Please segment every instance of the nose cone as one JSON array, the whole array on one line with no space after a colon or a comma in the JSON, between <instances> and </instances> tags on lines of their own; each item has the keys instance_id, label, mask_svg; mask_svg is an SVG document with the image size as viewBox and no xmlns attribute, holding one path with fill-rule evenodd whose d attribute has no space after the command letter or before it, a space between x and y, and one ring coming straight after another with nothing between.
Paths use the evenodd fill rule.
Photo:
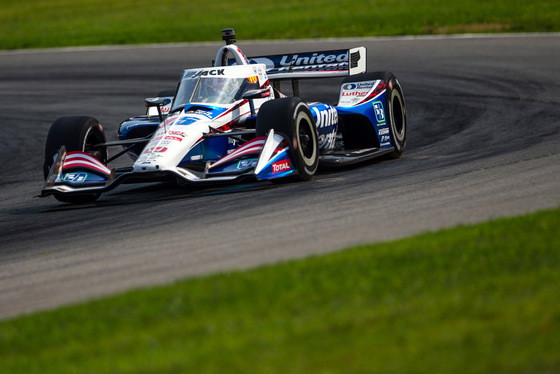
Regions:
<instances>
[{"instance_id":1,"label":"nose cone","mask_svg":"<svg viewBox=\"0 0 560 374\"><path fill-rule=\"evenodd\" d=\"M152 172L173 169L178 165L185 156L202 137L204 133L209 132L209 120L202 120L188 124L184 124L179 120L172 124L160 127L145 147L133 166L134 172Z\"/></svg>"}]
</instances>

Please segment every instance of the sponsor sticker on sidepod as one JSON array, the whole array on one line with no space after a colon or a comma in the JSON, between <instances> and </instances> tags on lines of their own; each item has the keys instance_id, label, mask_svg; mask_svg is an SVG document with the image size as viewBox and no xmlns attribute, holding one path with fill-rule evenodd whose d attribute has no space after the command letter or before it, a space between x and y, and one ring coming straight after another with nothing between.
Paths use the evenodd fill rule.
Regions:
<instances>
[{"instance_id":1,"label":"sponsor sticker on sidepod","mask_svg":"<svg viewBox=\"0 0 560 374\"><path fill-rule=\"evenodd\" d=\"M343 106L356 104L366 98L370 92L374 89L376 81L366 81L364 82L359 82L347 83L343 85L342 84L339 101L339 105Z\"/></svg>"}]
</instances>

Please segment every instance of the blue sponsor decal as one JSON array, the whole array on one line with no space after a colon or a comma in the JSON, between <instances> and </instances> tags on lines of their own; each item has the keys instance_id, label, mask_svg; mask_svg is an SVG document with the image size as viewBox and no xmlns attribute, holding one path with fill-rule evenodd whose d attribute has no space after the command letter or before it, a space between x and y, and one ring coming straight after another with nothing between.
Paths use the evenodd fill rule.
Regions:
<instances>
[{"instance_id":1,"label":"blue sponsor decal","mask_svg":"<svg viewBox=\"0 0 560 374\"><path fill-rule=\"evenodd\" d=\"M249 60L251 64L258 63L262 63L266 65L266 69L268 74L297 71L327 71L345 69L349 69L348 54L348 50L332 50L334 51L314 52L309 52L303 53L253 57ZM235 59L228 59L228 65L232 65L236 64Z\"/></svg>"},{"instance_id":2,"label":"blue sponsor decal","mask_svg":"<svg viewBox=\"0 0 560 374\"><path fill-rule=\"evenodd\" d=\"M175 125L189 125L196 122L200 120L198 117L185 117L175 122Z\"/></svg>"},{"instance_id":3,"label":"blue sponsor decal","mask_svg":"<svg viewBox=\"0 0 560 374\"><path fill-rule=\"evenodd\" d=\"M68 173L64 175L63 180L63 181L71 183L82 183L86 181L88 177L88 173L82 172L76 172L74 173Z\"/></svg>"},{"instance_id":4,"label":"blue sponsor decal","mask_svg":"<svg viewBox=\"0 0 560 374\"><path fill-rule=\"evenodd\" d=\"M253 158L255 159L250 159L240 160L237 165L237 169L244 170L253 167L253 168L256 167L258 160L257 158Z\"/></svg>"},{"instance_id":5,"label":"blue sponsor decal","mask_svg":"<svg viewBox=\"0 0 560 374\"><path fill-rule=\"evenodd\" d=\"M338 128L338 113L335 107L327 104L311 104L309 107L315 121L319 137L319 149L332 149L335 145L337 126Z\"/></svg>"},{"instance_id":6,"label":"blue sponsor decal","mask_svg":"<svg viewBox=\"0 0 560 374\"><path fill-rule=\"evenodd\" d=\"M373 107L375 111L375 115L376 117L377 123L381 123L386 121L385 118L385 113L383 103L380 101L376 101L374 102L373 103Z\"/></svg>"},{"instance_id":7,"label":"blue sponsor decal","mask_svg":"<svg viewBox=\"0 0 560 374\"><path fill-rule=\"evenodd\" d=\"M95 184L102 184L107 182L108 178L98 175L94 173L90 173L81 171L79 172L70 172L62 174L59 181L74 184L86 184L90 185Z\"/></svg>"},{"instance_id":8,"label":"blue sponsor decal","mask_svg":"<svg viewBox=\"0 0 560 374\"><path fill-rule=\"evenodd\" d=\"M208 173L209 175L214 174L225 173L223 172L232 173L237 173L240 175L243 173L256 166L259 158L249 158L251 159L246 159L231 163L226 163L225 165L221 165L216 168L209 170Z\"/></svg>"}]
</instances>

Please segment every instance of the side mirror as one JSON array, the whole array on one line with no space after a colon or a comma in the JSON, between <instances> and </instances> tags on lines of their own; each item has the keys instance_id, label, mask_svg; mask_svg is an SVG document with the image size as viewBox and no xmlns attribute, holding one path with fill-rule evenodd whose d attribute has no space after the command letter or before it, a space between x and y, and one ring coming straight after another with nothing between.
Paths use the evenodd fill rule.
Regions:
<instances>
[{"instance_id":1,"label":"side mirror","mask_svg":"<svg viewBox=\"0 0 560 374\"><path fill-rule=\"evenodd\" d=\"M145 100L145 104L147 108L154 107L158 108L157 109L160 122L163 121L163 117L162 113L161 108L169 104L171 101L170 99L163 97L157 97L155 98L146 98Z\"/></svg>"},{"instance_id":2,"label":"side mirror","mask_svg":"<svg viewBox=\"0 0 560 374\"><path fill-rule=\"evenodd\" d=\"M263 98L271 96L270 95L270 91L269 87L264 89L260 89L247 91L243 96L242 98L247 100Z\"/></svg>"},{"instance_id":3,"label":"side mirror","mask_svg":"<svg viewBox=\"0 0 560 374\"><path fill-rule=\"evenodd\" d=\"M250 105L251 115L254 116L255 114L253 99L259 99L269 97L271 94L271 89L269 88L263 88L265 89L250 90L243 94L242 98L248 100Z\"/></svg>"}]
</instances>

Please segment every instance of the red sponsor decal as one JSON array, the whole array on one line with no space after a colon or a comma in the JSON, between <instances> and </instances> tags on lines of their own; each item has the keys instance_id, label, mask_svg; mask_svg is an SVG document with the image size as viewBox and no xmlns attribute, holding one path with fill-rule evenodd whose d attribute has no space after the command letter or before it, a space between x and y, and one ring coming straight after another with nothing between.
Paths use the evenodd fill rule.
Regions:
<instances>
[{"instance_id":1,"label":"red sponsor decal","mask_svg":"<svg viewBox=\"0 0 560 374\"><path fill-rule=\"evenodd\" d=\"M177 135L183 137L187 136L184 132L178 131L169 131L168 134L173 135Z\"/></svg>"},{"instance_id":2,"label":"red sponsor decal","mask_svg":"<svg viewBox=\"0 0 560 374\"><path fill-rule=\"evenodd\" d=\"M344 92L343 91L342 96L366 96L367 94L367 92L351 91L353 92Z\"/></svg>"},{"instance_id":3,"label":"red sponsor decal","mask_svg":"<svg viewBox=\"0 0 560 374\"><path fill-rule=\"evenodd\" d=\"M165 136L165 138L164 139L177 141L180 142L182 141L182 138L177 136Z\"/></svg>"},{"instance_id":4,"label":"red sponsor decal","mask_svg":"<svg viewBox=\"0 0 560 374\"><path fill-rule=\"evenodd\" d=\"M272 164L272 172L273 174L289 170L291 170L291 168L290 161L287 159Z\"/></svg>"},{"instance_id":5,"label":"red sponsor decal","mask_svg":"<svg viewBox=\"0 0 560 374\"><path fill-rule=\"evenodd\" d=\"M163 153L167 151L167 147L153 147L145 149L143 153L145 154L150 153Z\"/></svg>"}]
</instances>

